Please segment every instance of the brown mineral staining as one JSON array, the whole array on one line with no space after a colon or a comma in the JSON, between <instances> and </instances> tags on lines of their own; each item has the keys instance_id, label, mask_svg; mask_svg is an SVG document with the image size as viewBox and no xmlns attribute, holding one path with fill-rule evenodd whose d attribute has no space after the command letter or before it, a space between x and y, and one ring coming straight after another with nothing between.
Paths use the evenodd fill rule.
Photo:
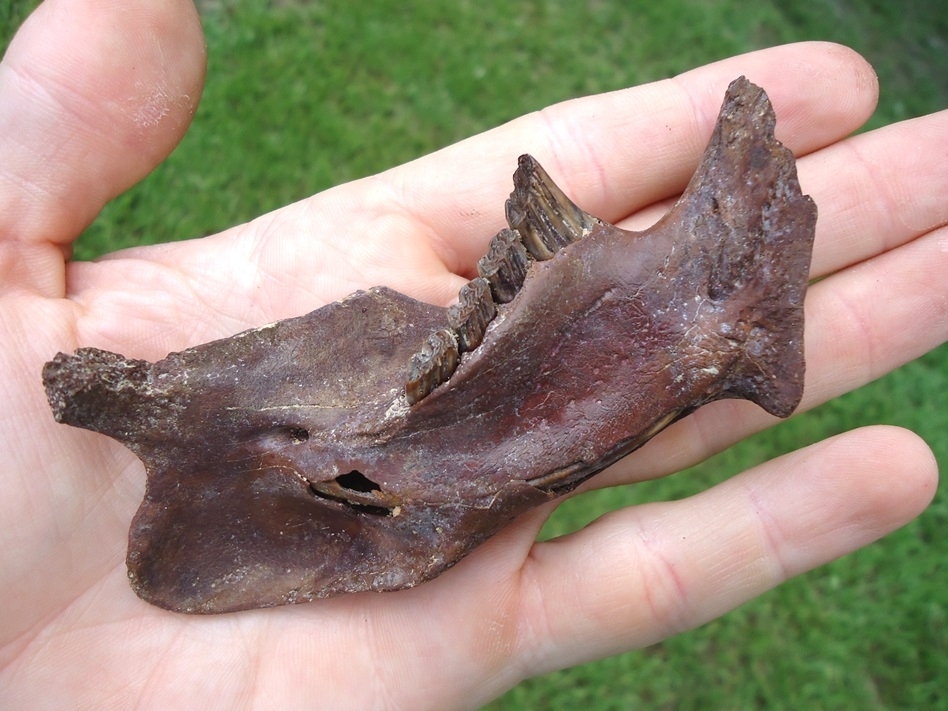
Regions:
<instances>
[{"instance_id":1,"label":"brown mineral staining","mask_svg":"<svg viewBox=\"0 0 948 711\"><path fill-rule=\"evenodd\" d=\"M488 324L496 314L496 306L491 295L490 285L484 277L478 277L462 287L459 293L459 303L448 309L448 323L457 336L459 353L465 353L473 350L481 343Z\"/></svg>"},{"instance_id":2,"label":"brown mineral staining","mask_svg":"<svg viewBox=\"0 0 948 711\"><path fill-rule=\"evenodd\" d=\"M571 201L555 184L532 156L525 155L520 158L520 168L514 176L515 189L505 207L508 224L519 235L531 256L540 261L548 259L572 242L582 238L595 227L603 224L600 220L584 212Z\"/></svg>"},{"instance_id":3,"label":"brown mineral staining","mask_svg":"<svg viewBox=\"0 0 948 711\"><path fill-rule=\"evenodd\" d=\"M478 261L478 273L488 281L494 301L499 304L508 303L513 300L525 279L530 260L517 232L510 229L504 229L495 236L490 243L487 254Z\"/></svg>"},{"instance_id":4,"label":"brown mineral staining","mask_svg":"<svg viewBox=\"0 0 948 711\"><path fill-rule=\"evenodd\" d=\"M559 496L646 442L664 427L714 399L745 398L782 417L796 408L803 388L803 304L816 217L814 202L800 192L792 156L773 136L774 115L764 91L740 78L729 87L712 139L686 191L666 216L646 232L631 233L604 223L571 203L532 157L522 156L506 211L510 228L498 234L453 308L435 308L383 288L360 292L315 312L199 346L150 364L92 348L58 356L43 369L46 389L56 420L110 435L126 445L144 461L148 478L145 498L130 527L128 561L131 586L148 602L180 612L213 613L299 602L350 592L407 588L436 576L525 510Z\"/></svg>"},{"instance_id":5,"label":"brown mineral staining","mask_svg":"<svg viewBox=\"0 0 948 711\"><path fill-rule=\"evenodd\" d=\"M408 373L408 379L405 387L408 404L413 404L424 398L437 387L448 380L457 367L459 356L458 338L455 331L443 328L430 335L419 352L412 357Z\"/></svg>"}]
</instances>

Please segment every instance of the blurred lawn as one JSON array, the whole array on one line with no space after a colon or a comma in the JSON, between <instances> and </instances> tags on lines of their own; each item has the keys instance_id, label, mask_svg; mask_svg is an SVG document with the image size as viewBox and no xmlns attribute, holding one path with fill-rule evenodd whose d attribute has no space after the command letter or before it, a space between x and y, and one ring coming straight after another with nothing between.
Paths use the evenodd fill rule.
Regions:
<instances>
[{"instance_id":1,"label":"blurred lawn","mask_svg":"<svg viewBox=\"0 0 948 711\"><path fill-rule=\"evenodd\" d=\"M659 3L613 1L512 3L486 0L480 2L202 1L201 7L209 44L209 81L193 127L176 153L147 180L111 204L78 243L77 258L88 258L125 246L210 234L341 182L379 171L556 101L653 80L750 49L802 39L831 39L854 47L874 62L883 88L880 105L870 128L948 107L948 5L941 0L783 3L773 0L754 3L669 0ZM917 521L874 546L793 581L717 621L653 647L524 682L488 709L841 709L948 709L948 500L942 486L932 507ZM543 535L556 535L577 528L611 509L640 502L686 497L761 461L859 425L883 422L909 427L934 446L943 472L948 464L948 347L944 347L872 384L759 435L686 472L664 480L590 494L562 505ZM35 2L0 0L0 47Z\"/></svg>"}]
</instances>

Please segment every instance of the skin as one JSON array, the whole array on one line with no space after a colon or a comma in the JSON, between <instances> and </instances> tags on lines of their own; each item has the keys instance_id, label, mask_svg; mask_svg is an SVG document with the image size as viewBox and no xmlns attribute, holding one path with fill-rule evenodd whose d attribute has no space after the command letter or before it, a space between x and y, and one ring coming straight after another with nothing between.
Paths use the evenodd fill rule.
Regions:
<instances>
[{"instance_id":1,"label":"skin","mask_svg":"<svg viewBox=\"0 0 948 711\"><path fill-rule=\"evenodd\" d=\"M199 99L205 50L191 3L166 0L48 0L23 27L0 66L0 390L2 401L0 544L0 694L7 708L474 708L529 676L655 642L714 618L791 577L874 541L920 514L934 494L938 475L931 451L912 432L877 426L844 434L759 466L688 500L623 509L562 540L533 543L549 508L525 516L438 580L407 592L348 596L311 604L207 618L175 616L136 599L125 579L124 553L128 523L142 496L144 477L139 460L111 439L54 424L40 387L39 368L54 352L91 344L145 359L317 307L357 289L382 283L421 299L448 304L503 221L501 209L517 154L532 152L584 209L633 229L649 224L684 186L708 136L727 82L742 73L768 90L778 114L778 136L798 154L801 184L821 207L812 276L825 276L808 294L806 409L850 390L943 343L948 335L948 160L948 113L944 112L846 139L871 113L878 93L874 74L860 57L840 46L814 43L774 48L703 67L667 81L557 105L375 177L342 186L201 241L133 249L85 264L63 262L71 243L106 203L152 170L181 139ZM723 402L702 409L592 481L598 487L662 476L704 458L774 421L749 403ZM322 240L335 230L352 236L342 244Z\"/></svg>"}]
</instances>

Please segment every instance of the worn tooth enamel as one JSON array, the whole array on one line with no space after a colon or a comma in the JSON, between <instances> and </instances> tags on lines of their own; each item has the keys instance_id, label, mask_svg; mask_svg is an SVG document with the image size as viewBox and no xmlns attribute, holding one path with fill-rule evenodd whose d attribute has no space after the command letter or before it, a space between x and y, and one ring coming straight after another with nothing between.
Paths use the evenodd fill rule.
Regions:
<instances>
[{"instance_id":1,"label":"worn tooth enamel","mask_svg":"<svg viewBox=\"0 0 948 711\"><path fill-rule=\"evenodd\" d=\"M438 365L437 374L437 382L432 386L433 390L437 385L447 381L451 376L457 367L459 358L457 338L453 332L448 329L442 329L434 333L428 342L435 344L437 357L436 361Z\"/></svg>"},{"instance_id":2,"label":"worn tooth enamel","mask_svg":"<svg viewBox=\"0 0 948 711\"><path fill-rule=\"evenodd\" d=\"M422 348L411 360L406 388L406 396L410 404L414 404L428 395L439 385L447 381L456 369L458 362L458 344L454 333L447 329L441 329L430 335Z\"/></svg>"},{"instance_id":3,"label":"worn tooth enamel","mask_svg":"<svg viewBox=\"0 0 948 711\"><path fill-rule=\"evenodd\" d=\"M459 303L451 307L448 311L448 323L457 336L459 353L469 352L475 349L481 342L488 324L496 314L496 306L492 300L490 286L487 280L481 276L464 285L459 292Z\"/></svg>"},{"instance_id":4,"label":"worn tooth enamel","mask_svg":"<svg viewBox=\"0 0 948 711\"><path fill-rule=\"evenodd\" d=\"M505 205L506 218L510 226L519 233L522 242L531 257L539 261L546 261L554 256L556 249L551 249L543 239L540 232L537 228L535 215L531 216L526 206L512 200L508 199Z\"/></svg>"},{"instance_id":5,"label":"worn tooth enamel","mask_svg":"<svg viewBox=\"0 0 948 711\"><path fill-rule=\"evenodd\" d=\"M529 264L529 257L518 233L510 229L503 229L492 240L485 256L480 259L477 266L478 273L489 282L494 301L498 303L507 303L513 300L525 278Z\"/></svg>"},{"instance_id":6,"label":"worn tooth enamel","mask_svg":"<svg viewBox=\"0 0 948 711\"><path fill-rule=\"evenodd\" d=\"M604 224L600 219L582 210L566 195L532 156L526 155L520 157L519 164L526 174L533 178L526 194L542 200L541 214L548 215L548 219L557 218L557 233L564 234L569 233L571 237L570 241L575 241L587 235L593 228Z\"/></svg>"},{"instance_id":7,"label":"worn tooth enamel","mask_svg":"<svg viewBox=\"0 0 948 711\"><path fill-rule=\"evenodd\" d=\"M506 205L506 217L511 228L519 232L526 248L536 260L550 259L557 251L588 234L592 227L603 224L599 219L583 211L564 194L532 156L524 155L519 158L518 169L514 176L515 189Z\"/></svg>"}]
</instances>

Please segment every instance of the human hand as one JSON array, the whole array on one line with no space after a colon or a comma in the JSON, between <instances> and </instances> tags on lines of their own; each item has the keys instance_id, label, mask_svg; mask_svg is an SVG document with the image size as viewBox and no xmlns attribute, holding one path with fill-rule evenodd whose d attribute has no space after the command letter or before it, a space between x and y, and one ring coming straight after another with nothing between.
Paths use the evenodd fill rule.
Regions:
<instances>
[{"instance_id":1,"label":"human hand","mask_svg":"<svg viewBox=\"0 0 948 711\"><path fill-rule=\"evenodd\" d=\"M0 314L4 336L0 364L5 401L0 547L0 696L19 706L277 706L450 708L477 706L527 676L649 643L705 622L792 576L862 546L913 518L933 495L936 473L930 453L912 434L888 427L855 431L771 462L686 501L626 508L561 541L533 543L548 509L525 516L443 576L412 591L343 597L300 606L199 618L166 613L137 600L125 580L124 553L128 524L142 496L144 477L139 461L110 439L54 424L39 382L40 367L57 351L89 344L146 359L318 307L358 289L383 283L412 296L445 304L468 277L498 227L517 154L533 152L580 206L626 227L645 227L683 187L708 137L727 82L742 73L766 88L779 114L778 134L799 156L800 182L821 208L812 275L827 276L808 292L806 408L841 394L942 343L946 337L946 240L948 168L933 146L945 145L948 115L942 113L843 141L868 115L875 101L875 77L859 58L837 46L807 45L772 49L698 69L674 80L556 106L379 176L345 185L209 239L125 251L94 263L63 263L64 250L107 201L155 167L180 139L198 99L203 70L199 25L189 2L58 3L51 0L25 27L0 68ZM772 422L751 404L728 401L707 406L588 484L604 486L661 476L690 464Z\"/></svg>"}]
</instances>

